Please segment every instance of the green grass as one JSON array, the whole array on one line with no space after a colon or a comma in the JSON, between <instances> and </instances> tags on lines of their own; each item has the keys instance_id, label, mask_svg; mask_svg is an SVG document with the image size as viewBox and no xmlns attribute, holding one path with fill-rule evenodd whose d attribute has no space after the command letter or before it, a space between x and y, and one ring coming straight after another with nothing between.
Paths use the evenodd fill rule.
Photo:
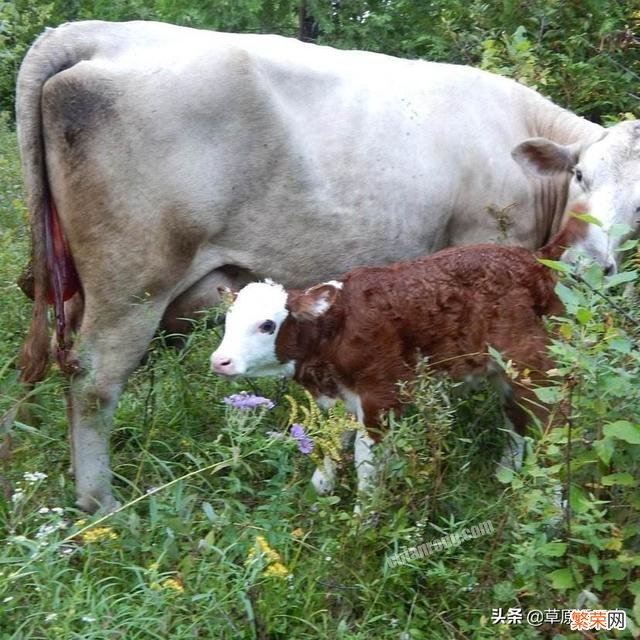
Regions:
<instances>
[{"instance_id":1,"label":"green grass","mask_svg":"<svg viewBox=\"0 0 640 640\"><path fill-rule=\"evenodd\" d=\"M269 438L265 432L289 427L286 392L305 402L300 390L273 380L228 383L208 373L208 358L219 336L199 325L182 352L164 349L158 337L145 364L133 375L119 405L113 428L112 447L116 494L124 508L106 518L90 517L75 510L68 456L62 377L52 370L18 419L7 423L12 441L11 453L0 461L0 639L192 639L366 639L537 638L541 632L529 626L492 625L491 608L555 609L572 608L583 589L592 592L604 608L624 607L638 621L638 606L632 596L638 592L638 505L630 491L591 494L583 485L584 509L575 513L571 535L553 520L552 488L561 476L567 433L554 430L534 446L523 472L498 482L493 474L503 441L495 399L489 391L447 403L448 384L425 377L415 392L415 405L404 419L391 421L391 431L378 448L383 471L363 518L353 517L354 475L350 458L343 462L337 495L318 499L308 482L314 467L289 438ZM14 284L29 254L14 132L4 120L0 129L0 413L11 412L24 393L16 383L13 362L28 324L29 304ZM485 521L493 523L495 535L465 542L459 546L392 569L384 563L387 555ZM244 413L221 404L222 397L247 388L275 400L276 408ZM275 559L257 548L256 536L262 536L286 568L288 576L264 574ZM617 471L638 472L631 460L634 444L617 444ZM580 435L572 453L579 464L588 466L586 436ZM556 625L546 637L582 637ZM637 408L620 411L636 420ZM47 474L42 480L26 475L35 471Z\"/></svg>"}]
</instances>

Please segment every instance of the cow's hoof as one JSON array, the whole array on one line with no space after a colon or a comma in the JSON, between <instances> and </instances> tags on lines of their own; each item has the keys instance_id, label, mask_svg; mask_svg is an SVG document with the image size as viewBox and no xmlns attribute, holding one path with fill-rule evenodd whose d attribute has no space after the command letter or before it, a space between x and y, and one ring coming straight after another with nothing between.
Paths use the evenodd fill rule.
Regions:
<instances>
[{"instance_id":1,"label":"cow's hoof","mask_svg":"<svg viewBox=\"0 0 640 640\"><path fill-rule=\"evenodd\" d=\"M77 499L76 504L82 510L90 514L98 513L98 512L106 514L115 511L121 507L121 504L110 495L100 496L99 499L93 496L82 496Z\"/></svg>"}]
</instances>

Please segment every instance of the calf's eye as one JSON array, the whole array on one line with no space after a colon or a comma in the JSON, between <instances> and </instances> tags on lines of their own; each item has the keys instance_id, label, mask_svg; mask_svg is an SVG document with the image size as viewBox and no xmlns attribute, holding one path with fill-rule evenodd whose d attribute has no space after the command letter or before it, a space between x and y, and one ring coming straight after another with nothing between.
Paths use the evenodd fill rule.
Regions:
<instances>
[{"instance_id":1,"label":"calf's eye","mask_svg":"<svg viewBox=\"0 0 640 640\"><path fill-rule=\"evenodd\" d=\"M582 172L580 169L576 168L574 172L575 177L578 183L582 182L583 176Z\"/></svg>"},{"instance_id":2,"label":"calf's eye","mask_svg":"<svg viewBox=\"0 0 640 640\"><path fill-rule=\"evenodd\" d=\"M260 332L267 334L273 334L276 328L276 323L272 320L266 320L260 324L258 328Z\"/></svg>"}]
</instances>

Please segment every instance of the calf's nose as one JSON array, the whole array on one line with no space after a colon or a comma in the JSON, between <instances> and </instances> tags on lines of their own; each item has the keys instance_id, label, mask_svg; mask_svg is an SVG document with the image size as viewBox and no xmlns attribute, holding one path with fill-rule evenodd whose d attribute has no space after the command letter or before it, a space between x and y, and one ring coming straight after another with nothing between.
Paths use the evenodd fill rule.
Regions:
<instances>
[{"instance_id":1,"label":"calf's nose","mask_svg":"<svg viewBox=\"0 0 640 640\"><path fill-rule=\"evenodd\" d=\"M219 355L213 354L211 358L211 370L215 373L226 375L235 375L235 365L231 358L224 355Z\"/></svg>"}]
</instances>

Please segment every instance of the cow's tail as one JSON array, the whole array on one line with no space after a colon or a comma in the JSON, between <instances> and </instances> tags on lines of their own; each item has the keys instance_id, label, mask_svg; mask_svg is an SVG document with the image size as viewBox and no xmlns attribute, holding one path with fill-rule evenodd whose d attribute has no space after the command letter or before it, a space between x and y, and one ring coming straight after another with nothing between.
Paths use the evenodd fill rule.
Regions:
<instances>
[{"instance_id":1,"label":"cow's tail","mask_svg":"<svg viewBox=\"0 0 640 640\"><path fill-rule=\"evenodd\" d=\"M55 29L49 29L37 39L25 56L18 75L16 93L16 116L19 146L29 213L32 245L33 303L31 324L18 361L23 382L34 382L42 379L46 370L49 350L47 297L51 287L51 260L47 258L47 243L53 243L50 233L51 217L56 215L47 177L41 105L44 85L49 78L83 60L91 57L95 48L90 39L83 40L72 23Z\"/></svg>"}]
</instances>

